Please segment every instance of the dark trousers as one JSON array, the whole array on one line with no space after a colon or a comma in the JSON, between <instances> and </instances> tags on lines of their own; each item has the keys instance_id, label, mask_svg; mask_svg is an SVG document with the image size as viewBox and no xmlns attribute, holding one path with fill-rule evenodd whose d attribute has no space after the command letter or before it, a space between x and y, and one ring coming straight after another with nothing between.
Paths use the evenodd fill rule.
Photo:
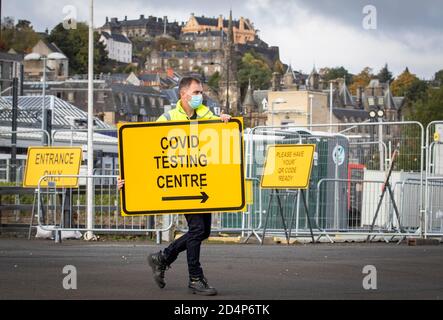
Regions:
<instances>
[{"instance_id":1,"label":"dark trousers","mask_svg":"<svg viewBox=\"0 0 443 320\"><path fill-rule=\"evenodd\" d=\"M203 277L203 271L200 264L200 249L202 241L209 237L211 230L211 213L206 214L186 214L185 216L188 226L188 232L181 237L171 243L164 251L165 258L168 265L172 264L177 258L180 252L187 250L187 260L189 273L190 277L196 278L197 277Z\"/></svg>"}]
</instances>

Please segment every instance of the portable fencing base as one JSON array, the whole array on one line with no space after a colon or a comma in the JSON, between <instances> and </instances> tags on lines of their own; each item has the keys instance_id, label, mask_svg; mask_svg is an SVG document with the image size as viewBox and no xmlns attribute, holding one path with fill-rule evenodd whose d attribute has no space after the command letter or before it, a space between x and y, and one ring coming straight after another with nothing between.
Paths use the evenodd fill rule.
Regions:
<instances>
[{"instance_id":1,"label":"portable fencing base","mask_svg":"<svg viewBox=\"0 0 443 320\"><path fill-rule=\"evenodd\" d=\"M286 225L285 219L283 213L283 208L281 202L280 194L278 189L274 189L274 192L271 192L270 198L269 200L268 209L266 213L266 217L261 240L261 245L263 245L265 238L266 230L273 198L275 194L278 202L278 211L282 221L286 239L289 246L290 242L290 234L291 230L289 231L289 235ZM306 216L313 244L315 242L314 235L312 229L309 213L304 190L298 190L301 191ZM295 210L295 206L292 211L291 218L291 228L292 230L292 222L294 218Z\"/></svg>"},{"instance_id":2,"label":"portable fencing base","mask_svg":"<svg viewBox=\"0 0 443 320\"><path fill-rule=\"evenodd\" d=\"M389 181L393 170L395 161L399 151L399 146L393 153L391 164L386 178L383 187L375 214L370 228L370 233L372 233L375 225L375 223L382 205L384 197L386 193L386 190L388 190L389 194L397 220L399 227L400 233L406 233L402 226L400 221L400 217L398 209L392 189ZM368 235L366 242L372 241L376 236ZM398 243L399 244L406 239L406 236L403 236Z\"/></svg>"}]
</instances>

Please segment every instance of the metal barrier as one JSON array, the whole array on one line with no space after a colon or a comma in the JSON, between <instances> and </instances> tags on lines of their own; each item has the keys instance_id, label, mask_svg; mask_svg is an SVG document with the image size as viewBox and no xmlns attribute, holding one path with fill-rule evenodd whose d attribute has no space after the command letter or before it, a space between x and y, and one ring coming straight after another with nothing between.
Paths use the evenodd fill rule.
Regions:
<instances>
[{"instance_id":1,"label":"metal barrier","mask_svg":"<svg viewBox=\"0 0 443 320\"><path fill-rule=\"evenodd\" d=\"M443 121L433 121L428 124L426 128L426 140L425 144L426 150L426 169L425 192L425 213L424 220L425 228L424 237L433 236L443 236L443 203L440 202L443 197L443 189L441 189L443 178L443 170L442 163L443 157L442 152L443 136L442 138ZM434 142L430 141L432 135Z\"/></svg>"},{"instance_id":2,"label":"metal barrier","mask_svg":"<svg viewBox=\"0 0 443 320\"><path fill-rule=\"evenodd\" d=\"M404 122L351 123L308 125L313 130L307 130L308 126L261 126L245 131L245 162L246 178L253 181L253 203L243 212L226 212L213 214L213 231L240 234L248 240L252 235L262 241L259 234L263 227L264 215L269 214L267 231L271 235L283 235L283 226L273 204L269 213L264 208L268 207L271 190L261 189L260 184L267 147L271 145L310 143L317 145L309 187L306 191L308 208L311 218L315 223L314 234L320 237L344 234L349 235L367 235L384 237L409 236L434 236L443 235L443 205L440 201L443 190L443 163L440 159L442 141L430 142L430 138L442 121L436 121L429 124L425 130L419 122L409 121ZM83 181L77 189L38 188L38 209L39 225L44 226L51 223L57 226L57 230L73 230L103 232L156 232L169 231L175 225L178 231L186 231L186 224L182 215L171 215L167 223L157 217L121 217L118 209L119 197L115 181L117 171L110 169L95 169L93 176L78 176L80 180L94 179L95 193L95 229L85 229L86 210ZM297 190L285 190L282 195L284 216L288 221L289 233L295 237L310 236L304 210L300 204L300 198ZM391 163L392 150L400 144L400 155L394 165L395 176L391 183L399 211L399 223L388 195L382 202L379 215L370 229L384 181L385 172ZM339 144L345 151L342 161L338 161L334 153ZM69 210L64 209L66 198L72 199ZM75 130L55 130L52 135L53 139L61 131L71 132ZM107 129L94 131L113 131ZM57 176L45 176L52 179Z\"/></svg>"},{"instance_id":3,"label":"metal barrier","mask_svg":"<svg viewBox=\"0 0 443 320\"><path fill-rule=\"evenodd\" d=\"M47 175L40 178L37 190L37 215L38 219L37 224L43 230L59 232L62 231L88 231L104 233L124 232L131 233L164 232L169 230L172 226L172 222L166 226L162 225L162 219L156 219L160 216L154 216L153 222L150 216L134 217L121 217L119 207L119 193L117 189L116 183L102 184L98 184L94 183L95 204L94 209L94 228L87 228L86 223L87 219L86 214L86 201L84 184L80 179L97 179L100 181L105 181L111 179L115 180L118 176L110 175L95 176L81 175ZM57 178L79 178L79 184L78 188L57 188L56 182L51 182ZM48 187L43 188L41 185L44 180L48 181ZM47 227L49 225L55 226L55 229Z\"/></svg>"},{"instance_id":4,"label":"metal barrier","mask_svg":"<svg viewBox=\"0 0 443 320\"><path fill-rule=\"evenodd\" d=\"M241 236L246 238L243 242L247 242L251 236L255 236L260 242L261 239L258 233L262 226L263 216L262 218L263 211L261 206L263 201L261 200L262 194L259 188L258 189L259 179L246 179L252 181L253 185L253 192L252 199L258 199L257 203L247 204L244 211L236 212L227 212L211 213L212 217L211 232L218 233L216 232L223 233L223 232L240 234ZM177 230L181 232L188 232L185 216L181 215L175 215L174 222Z\"/></svg>"},{"instance_id":5,"label":"metal barrier","mask_svg":"<svg viewBox=\"0 0 443 320\"><path fill-rule=\"evenodd\" d=\"M419 218L424 209L424 128L418 121L400 122L354 123L312 125L312 130L307 130L308 126L290 125L275 127L258 127L245 134L251 134L251 152L246 155L248 160L247 176L261 179L266 146L270 145L281 144L315 143L316 150L309 188L306 192L309 211L311 215L315 213L316 229L313 234L324 236L334 235L345 234L349 235L416 236L424 232L423 223ZM383 201L377 218L374 223L375 230L370 230L385 177L385 171L391 163L391 153L398 145L400 149L400 155L394 165L395 177L391 183L394 187L399 180L402 184L412 176L418 179L418 183L406 183L396 193L407 192L414 187L418 211L406 210L405 197L401 194L395 196L396 203L401 202L404 213L399 213L400 224L403 219L406 223L404 230L400 230L388 195ZM283 204L285 219L292 219L292 208L296 209L297 213L295 221L289 221L296 226L294 236L310 235L296 191L286 190ZM276 215L271 216L269 234L283 235L283 227ZM343 146L345 152L343 161L338 164L334 158L334 149L339 145ZM351 165L362 167L362 178L352 178ZM269 190L262 190L263 208L269 198ZM360 188L360 198L353 198L356 188ZM333 131L342 133L331 133L325 131Z\"/></svg>"}]
</instances>

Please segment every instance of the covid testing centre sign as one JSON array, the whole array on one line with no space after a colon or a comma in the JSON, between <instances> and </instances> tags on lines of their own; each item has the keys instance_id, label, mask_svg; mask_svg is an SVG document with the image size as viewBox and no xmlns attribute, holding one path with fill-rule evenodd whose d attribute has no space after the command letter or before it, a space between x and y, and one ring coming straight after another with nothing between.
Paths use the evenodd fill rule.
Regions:
<instances>
[{"instance_id":1,"label":"covid testing centre sign","mask_svg":"<svg viewBox=\"0 0 443 320\"><path fill-rule=\"evenodd\" d=\"M216 120L140 123L128 123L120 124L118 130L120 174L125 183L121 191L121 205L122 215L143 215L181 213L200 213L222 211L237 211L245 208L244 150L242 133L243 127L242 118L233 118L227 123Z\"/></svg>"}]
</instances>

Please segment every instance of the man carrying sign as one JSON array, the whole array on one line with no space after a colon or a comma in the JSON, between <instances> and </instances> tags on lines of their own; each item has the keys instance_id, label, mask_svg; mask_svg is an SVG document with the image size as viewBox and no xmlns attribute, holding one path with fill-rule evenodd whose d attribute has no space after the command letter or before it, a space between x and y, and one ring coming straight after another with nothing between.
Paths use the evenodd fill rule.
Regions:
<instances>
[{"instance_id":1,"label":"man carrying sign","mask_svg":"<svg viewBox=\"0 0 443 320\"><path fill-rule=\"evenodd\" d=\"M188 224L188 232L178 239L174 241L163 251L148 255L148 262L152 269L155 281L160 288L164 288L166 284L164 278L165 271L177 258L180 252L187 250L187 257L189 276L189 289L192 293L204 295L217 295L216 289L208 285L199 261L200 259L200 249L202 241L209 237L211 230L211 213L203 214L184 214ZM224 114L219 118L212 113L209 108L202 104L203 98L203 88L199 79L191 77L185 77L180 81L179 88L180 99L175 108L163 114L157 121L167 121L220 119L226 123L230 120L231 116ZM118 186L120 190L124 185L124 180L118 179Z\"/></svg>"}]
</instances>

